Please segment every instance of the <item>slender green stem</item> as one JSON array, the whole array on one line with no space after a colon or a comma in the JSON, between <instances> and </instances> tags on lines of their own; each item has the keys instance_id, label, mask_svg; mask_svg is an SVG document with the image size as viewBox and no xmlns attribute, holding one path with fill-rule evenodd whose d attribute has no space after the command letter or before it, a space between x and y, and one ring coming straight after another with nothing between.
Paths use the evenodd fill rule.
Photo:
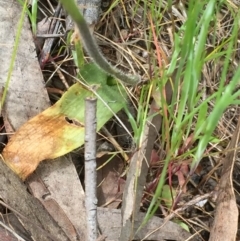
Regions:
<instances>
[{"instance_id":1,"label":"slender green stem","mask_svg":"<svg viewBox=\"0 0 240 241\"><path fill-rule=\"evenodd\" d=\"M1 101L1 110L3 106L5 101L6 97L10 82L11 77L13 70L14 65L17 53L17 51L19 44L21 33L23 25L25 15L27 8L27 0L25 0L23 7L23 8L17 30L16 39L14 45L13 51L11 59L8 73L6 82L5 84L3 93Z\"/></svg>"},{"instance_id":2,"label":"slender green stem","mask_svg":"<svg viewBox=\"0 0 240 241\"><path fill-rule=\"evenodd\" d=\"M137 75L129 75L114 67L108 62L102 54L98 47L94 38L90 32L90 31L86 22L77 7L77 6L73 0L60 0L63 6L72 18L76 24L80 33L83 44L88 53L92 58L95 63L96 64L104 71L110 75L118 79L122 82L129 85L134 85L138 84L141 80L139 76Z\"/></svg>"}]
</instances>

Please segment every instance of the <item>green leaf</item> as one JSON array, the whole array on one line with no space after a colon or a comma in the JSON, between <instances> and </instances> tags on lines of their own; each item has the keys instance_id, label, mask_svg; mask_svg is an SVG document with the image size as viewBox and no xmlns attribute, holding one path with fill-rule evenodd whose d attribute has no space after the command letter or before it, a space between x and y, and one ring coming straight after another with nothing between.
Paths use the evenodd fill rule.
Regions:
<instances>
[{"instance_id":1,"label":"green leaf","mask_svg":"<svg viewBox=\"0 0 240 241\"><path fill-rule=\"evenodd\" d=\"M90 64L83 67L80 73L83 79L88 85L84 86L80 83L77 83L70 88L55 105L54 105L30 120L21 127L11 139L3 151L3 156L7 165L23 179L24 179L33 172L42 160L55 158L65 154L84 144L85 98L94 95L98 96L97 109L97 131L116 113L126 105L126 96L123 94L122 87L117 85L113 86L107 85L107 75L100 70L94 64ZM13 161L17 158L18 162Z\"/></svg>"},{"instance_id":2,"label":"green leaf","mask_svg":"<svg viewBox=\"0 0 240 241\"><path fill-rule=\"evenodd\" d=\"M180 226L185 230L190 233L190 231L189 226L185 223L179 220L174 220L174 222L178 224Z\"/></svg>"},{"instance_id":3,"label":"green leaf","mask_svg":"<svg viewBox=\"0 0 240 241\"><path fill-rule=\"evenodd\" d=\"M176 195L176 191L168 185L164 185L162 189L161 197L163 200L165 204L169 209L171 208L173 203L173 199Z\"/></svg>"}]
</instances>

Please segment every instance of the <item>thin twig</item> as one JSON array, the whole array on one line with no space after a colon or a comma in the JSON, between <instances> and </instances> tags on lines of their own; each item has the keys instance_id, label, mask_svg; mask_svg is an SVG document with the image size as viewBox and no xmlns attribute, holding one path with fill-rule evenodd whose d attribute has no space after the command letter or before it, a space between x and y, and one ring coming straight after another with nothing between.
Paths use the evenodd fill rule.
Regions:
<instances>
[{"instance_id":1,"label":"thin twig","mask_svg":"<svg viewBox=\"0 0 240 241\"><path fill-rule=\"evenodd\" d=\"M19 240L17 241L25 241L25 239L24 239L20 236L14 231L2 222L0 220L0 225L13 235Z\"/></svg>"},{"instance_id":2,"label":"thin twig","mask_svg":"<svg viewBox=\"0 0 240 241\"><path fill-rule=\"evenodd\" d=\"M88 241L97 241L97 200L96 191L97 187L96 158L96 129L97 125L96 116L96 112L97 98L86 98L85 103L85 188L86 198L85 202L87 221L88 237Z\"/></svg>"}]
</instances>

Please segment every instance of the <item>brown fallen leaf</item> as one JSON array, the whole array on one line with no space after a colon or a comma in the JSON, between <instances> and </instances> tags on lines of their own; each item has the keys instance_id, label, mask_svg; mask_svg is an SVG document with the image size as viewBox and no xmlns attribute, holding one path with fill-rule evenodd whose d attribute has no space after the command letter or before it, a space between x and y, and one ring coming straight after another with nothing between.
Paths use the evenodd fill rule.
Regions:
<instances>
[{"instance_id":1,"label":"brown fallen leaf","mask_svg":"<svg viewBox=\"0 0 240 241\"><path fill-rule=\"evenodd\" d=\"M110 208L117 208L121 202L121 197L122 195L125 182L120 176L123 171L124 167L124 163L123 162L120 158L116 156L109 162L105 165L104 165L108 160L111 156L110 155L106 155L97 160L98 167L102 166L103 165L98 171L97 178L98 186L97 190L98 206L102 206Z\"/></svg>"},{"instance_id":2,"label":"brown fallen leaf","mask_svg":"<svg viewBox=\"0 0 240 241\"><path fill-rule=\"evenodd\" d=\"M67 136L80 131L83 130L83 126L79 126L72 124L68 123L63 114L53 118L53 114L49 114L51 108L50 108L38 115L22 126L10 140L8 144L2 153L4 160L8 166L24 180L27 176L33 172L41 161L47 159L53 159L64 154L69 151L65 149L69 148L72 144L72 140ZM65 135L66 132L69 135Z\"/></svg>"},{"instance_id":3,"label":"brown fallen leaf","mask_svg":"<svg viewBox=\"0 0 240 241\"><path fill-rule=\"evenodd\" d=\"M209 241L235 241L237 232L238 222L238 209L234 192L232 178L232 174L234 163L236 159L237 150L240 136L240 117L237 124L236 130L233 135L229 145L227 148L229 150L226 155L223 161L222 173L220 181L215 214L213 225L211 229Z\"/></svg>"},{"instance_id":4,"label":"brown fallen leaf","mask_svg":"<svg viewBox=\"0 0 240 241\"><path fill-rule=\"evenodd\" d=\"M178 181L179 185L182 189L183 193L186 193L187 191L187 186L185 185L186 181L186 178L184 178L188 175L189 171L189 168L188 163L183 161L181 164L175 163L173 165L173 169L175 169L176 171L173 170L173 173L178 177Z\"/></svg>"}]
</instances>

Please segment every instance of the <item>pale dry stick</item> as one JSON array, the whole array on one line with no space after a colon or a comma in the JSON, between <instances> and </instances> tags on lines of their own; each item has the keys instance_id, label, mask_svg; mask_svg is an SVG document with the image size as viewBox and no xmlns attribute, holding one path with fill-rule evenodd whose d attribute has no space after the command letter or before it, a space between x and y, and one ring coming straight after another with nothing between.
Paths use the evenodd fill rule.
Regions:
<instances>
[{"instance_id":1,"label":"pale dry stick","mask_svg":"<svg viewBox=\"0 0 240 241\"><path fill-rule=\"evenodd\" d=\"M193 221L193 219L189 219L188 222L190 224L192 224L198 227L203 229L204 230L208 232L210 232L210 228L207 223L203 223L205 222L200 219L201 218L195 217ZM193 228L194 231L197 231L195 230L197 229Z\"/></svg>"},{"instance_id":2,"label":"pale dry stick","mask_svg":"<svg viewBox=\"0 0 240 241\"><path fill-rule=\"evenodd\" d=\"M194 237L201 233L204 229L201 229L196 232L191 236L187 239L183 241L189 241L193 240L193 236Z\"/></svg>"},{"instance_id":3,"label":"pale dry stick","mask_svg":"<svg viewBox=\"0 0 240 241\"><path fill-rule=\"evenodd\" d=\"M48 7L44 5L44 6L47 10L49 6L50 9L52 10L49 10L53 12L54 10L54 8L50 1L51 0L47 0L48 4Z\"/></svg>"},{"instance_id":4,"label":"pale dry stick","mask_svg":"<svg viewBox=\"0 0 240 241\"><path fill-rule=\"evenodd\" d=\"M121 241L125 241L133 239L135 235L134 231L135 225L135 221L143 221L139 220L139 211L141 203L144 186L146 182L146 178L148 171L149 166L149 162L151 158L152 150L162 124L163 116L159 113L156 114L157 104L154 99L151 104L150 109L148 113L148 120L145 124L143 132L141 137L139 150L136 151L131 159L130 166L124 191L123 195L122 212L122 226L120 238ZM171 81L168 81L165 86L164 94L166 103L170 104L172 96L172 86Z\"/></svg>"},{"instance_id":5,"label":"pale dry stick","mask_svg":"<svg viewBox=\"0 0 240 241\"><path fill-rule=\"evenodd\" d=\"M96 167L97 169L96 158L96 138L97 120L96 115L97 99L89 97L85 99L85 150L84 154L85 158L85 191L86 197L85 202L87 222L88 237L88 241L96 241L98 232L97 231L97 174Z\"/></svg>"},{"instance_id":6,"label":"pale dry stick","mask_svg":"<svg viewBox=\"0 0 240 241\"><path fill-rule=\"evenodd\" d=\"M117 47L120 47L122 51L126 52L127 54L127 52L123 47L127 46L131 46L140 41L141 40L143 39L141 38L137 38L133 40L129 41L119 42L117 43L110 39L96 32L95 34L96 36L96 40L99 45L109 46L110 43L111 47L115 48L117 51Z\"/></svg>"},{"instance_id":7,"label":"pale dry stick","mask_svg":"<svg viewBox=\"0 0 240 241\"><path fill-rule=\"evenodd\" d=\"M114 202L117 201L118 201L120 204L121 200L122 193L119 194L115 197L112 198L104 204L100 206L103 207L109 207L107 206Z\"/></svg>"},{"instance_id":8,"label":"pale dry stick","mask_svg":"<svg viewBox=\"0 0 240 241\"><path fill-rule=\"evenodd\" d=\"M21 237L15 232L10 228L2 222L0 220L0 225L5 229L16 237L18 241L24 241L26 240Z\"/></svg>"},{"instance_id":9,"label":"pale dry stick","mask_svg":"<svg viewBox=\"0 0 240 241\"><path fill-rule=\"evenodd\" d=\"M59 77L64 85L65 85L66 89L69 89L69 86L66 80L64 75L62 74L60 66L59 66L53 61L50 62L54 65L54 66Z\"/></svg>"},{"instance_id":10,"label":"pale dry stick","mask_svg":"<svg viewBox=\"0 0 240 241\"><path fill-rule=\"evenodd\" d=\"M128 16L128 13L126 9L126 5L123 0L120 0L121 2L122 9L124 13L125 19L126 22L129 29L131 29L131 27Z\"/></svg>"},{"instance_id":11,"label":"pale dry stick","mask_svg":"<svg viewBox=\"0 0 240 241\"><path fill-rule=\"evenodd\" d=\"M125 40L122 35L121 32L120 28L119 27L116 19L114 15L112 15L112 18L116 28L119 35L119 37L120 37L122 42L125 42ZM117 38L116 34L115 37L116 38Z\"/></svg>"},{"instance_id":12,"label":"pale dry stick","mask_svg":"<svg viewBox=\"0 0 240 241\"><path fill-rule=\"evenodd\" d=\"M66 35L64 34L38 34L37 33L36 38L58 38L63 37Z\"/></svg>"},{"instance_id":13,"label":"pale dry stick","mask_svg":"<svg viewBox=\"0 0 240 241\"><path fill-rule=\"evenodd\" d=\"M55 69L46 81L46 84L52 79L56 72L57 72L57 75L58 73L60 79L61 79L63 84L65 85L66 89L69 89L70 88L68 84L64 75L62 74L63 70L61 67L62 64L66 61L66 62L70 60L71 59L73 59L68 57L70 56L66 56L61 62L58 66L54 61L52 61L50 62L54 65Z\"/></svg>"},{"instance_id":14,"label":"pale dry stick","mask_svg":"<svg viewBox=\"0 0 240 241\"><path fill-rule=\"evenodd\" d=\"M140 148L134 154L131 159L129 170L127 175L127 179L123 194L122 211L122 225L121 234L119 240L121 241L125 241L133 239L134 235L134 224L137 219L138 221L142 197L148 171L149 163L148 163L151 157L153 146L156 139L162 123L163 118L160 114L156 115L155 109L157 105L154 99L153 100L148 114L149 118L145 125L142 136L142 142ZM166 88L166 102L170 104L172 94L172 90L171 83L167 81Z\"/></svg>"}]
</instances>

